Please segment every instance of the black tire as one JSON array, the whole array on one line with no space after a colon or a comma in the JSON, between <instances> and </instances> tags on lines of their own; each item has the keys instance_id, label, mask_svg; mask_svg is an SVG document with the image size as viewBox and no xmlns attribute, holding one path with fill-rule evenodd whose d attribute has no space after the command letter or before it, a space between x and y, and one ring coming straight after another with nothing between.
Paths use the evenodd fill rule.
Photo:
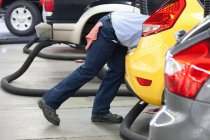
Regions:
<instances>
[{"instance_id":1,"label":"black tire","mask_svg":"<svg viewBox=\"0 0 210 140\"><path fill-rule=\"evenodd\" d=\"M41 22L41 16L40 12L36 6L32 3L27 1L24 1L20 0L22 1L17 1L12 3L8 8L5 14L5 23L9 31L15 35L20 36L26 36L31 35L35 33L35 26L39 23ZM12 21L11 16L13 12L16 12L17 16L19 13L18 8L25 8L23 12L26 13L26 12L31 14L32 15L27 18L21 20L25 20L24 21L19 21L24 23L21 23L15 27L16 26L12 24ZM20 26L20 24L24 26L26 28L22 29L18 29L18 26ZM27 20L31 20L30 24L25 22L23 22ZM17 19L15 18L13 18L13 21L17 21Z\"/></svg>"}]
</instances>

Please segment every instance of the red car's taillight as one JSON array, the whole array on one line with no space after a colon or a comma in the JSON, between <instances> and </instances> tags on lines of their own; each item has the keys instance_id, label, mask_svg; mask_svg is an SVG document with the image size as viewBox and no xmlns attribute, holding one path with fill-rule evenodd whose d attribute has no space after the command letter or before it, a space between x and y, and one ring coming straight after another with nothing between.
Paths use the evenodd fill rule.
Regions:
<instances>
[{"instance_id":1,"label":"red car's taillight","mask_svg":"<svg viewBox=\"0 0 210 140\"><path fill-rule=\"evenodd\" d=\"M189 98L194 99L201 88L202 86L209 77L210 65L210 39L203 41L188 48L178 53L166 60L165 73L165 83L168 90L173 93Z\"/></svg>"},{"instance_id":2,"label":"red car's taillight","mask_svg":"<svg viewBox=\"0 0 210 140\"><path fill-rule=\"evenodd\" d=\"M45 11L49 12L53 12L54 8L54 0L45 0L44 7L45 5Z\"/></svg>"},{"instance_id":3,"label":"red car's taillight","mask_svg":"<svg viewBox=\"0 0 210 140\"><path fill-rule=\"evenodd\" d=\"M44 0L40 0L40 4L43 5L44 5Z\"/></svg>"},{"instance_id":4,"label":"red car's taillight","mask_svg":"<svg viewBox=\"0 0 210 140\"><path fill-rule=\"evenodd\" d=\"M170 28L174 25L178 18L181 14L186 5L185 0L175 0L174 2L170 4L159 10L153 14L144 22L143 27L143 31L142 36L146 36L157 33Z\"/></svg>"},{"instance_id":5,"label":"red car's taillight","mask_svg":"<svg viewBox=\"0 0 210 140\"><path fill-rule=\"evenodd\" d=\"M3 0L0 0L0 7L1 9L2 5Z\"/></svg>"}]
</instances>

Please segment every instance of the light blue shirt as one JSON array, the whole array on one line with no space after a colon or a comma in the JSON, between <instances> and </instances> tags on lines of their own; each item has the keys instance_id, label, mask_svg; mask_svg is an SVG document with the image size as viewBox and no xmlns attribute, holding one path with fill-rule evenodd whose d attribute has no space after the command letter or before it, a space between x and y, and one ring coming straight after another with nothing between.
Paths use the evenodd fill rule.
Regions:
<instances>
[{"instance_id":1,"label":"light blue shirt","mask_svg":"<svg viewBox=\"0 0 210 140\"><path fill-rule=\"evenodd\" d=\"M111 15L112 25L115 31L115 33L117 37L121 44L122 45L127 47L132 48L137 46L140 38L142 34L142 25L145 20L149 17L148 15L144 15L136 13L128 12L113 12Z\"/></svg>"}]
</instances>

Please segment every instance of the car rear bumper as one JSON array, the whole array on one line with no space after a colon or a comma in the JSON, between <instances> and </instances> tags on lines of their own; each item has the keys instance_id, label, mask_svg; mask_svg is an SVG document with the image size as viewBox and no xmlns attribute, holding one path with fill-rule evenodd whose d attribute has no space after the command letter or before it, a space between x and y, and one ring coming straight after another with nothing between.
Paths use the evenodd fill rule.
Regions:
<instances>
[{"instance_id":1,"label":"car rear bumper","mask_svg":"<svg viewBox=\"0 0 210 140\"><path fill-rule=\"evenodd\" d=\"M53 36L52 30L53 30L51 25L46 23L41 23L37 25L36 24L35 30L36 28L36 33L39 38L40 39L46 40L44 39L52 40Z\"/></svg>"},{"instance_id":2,"label":"car rear bumper","mask_svg":"<svg viewBox=\"0 0 210 140\"><path fill-rule=\"evenodd\" d=\"M210 113L210 104L208 104L189 99L175 95L166 90L165 94L166 96L166 104L153 118L150 123L149 136L149 140L199 140L208 140L210 136L210 123L209 119Z\"/></svg>"},{"instance_id":3,"label":"car rear bumper","mask_svg":"<svg viewBox=\"0 0 210 140\"><path fill-rule=\"evenodd\" d=\"M128 53L126 57L126 71L125 78L127 82L130 86L136 96L146 102L152 104L157 105L161 105L162 101L162 94L164 86L163 77L163 71L165 58L165 54L169 43L165 43L165 37L161 34L156 34L151 36L143 37L141 38L138 47L134 50ZM150 80L152 81L151 85L148 86L140 85L137 80L137 77ZM173 35L172 38L173 40Z\"/></svg>"}]
</instances>

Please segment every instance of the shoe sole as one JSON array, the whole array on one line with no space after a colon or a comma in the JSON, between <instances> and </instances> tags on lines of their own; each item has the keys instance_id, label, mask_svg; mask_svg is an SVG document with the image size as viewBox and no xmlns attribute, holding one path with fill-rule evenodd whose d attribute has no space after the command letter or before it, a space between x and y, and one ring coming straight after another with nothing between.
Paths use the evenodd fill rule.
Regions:
<instances>
[{"instance_id":1,"label":"shoe sole","mask_svg":"<svg viewBox=\"0 0 210 140\"><path fill-rule=\"evenodd\" d=\"M111 123L121 123L123 121L121 120L117 120L119 121L114 120L116 121L111 120L107 120L99 118L95 118L90 120L93 122L98 122Z\"/></svg>"},{"instance_id":2,"label":"shoe sole","mask_svg":"<svg viewBox=\"0 0 210 140\"><path fill-rule=\"evenodd\" d=\"M52 120L48 118L48 117L43 110L43 103L42 105L41 101L38 101L38 105L40 109L41 109L43 113L45 118L50 122L55 125L59 125L59 122L55 121Z\"/></svg>"}]
</instances>

